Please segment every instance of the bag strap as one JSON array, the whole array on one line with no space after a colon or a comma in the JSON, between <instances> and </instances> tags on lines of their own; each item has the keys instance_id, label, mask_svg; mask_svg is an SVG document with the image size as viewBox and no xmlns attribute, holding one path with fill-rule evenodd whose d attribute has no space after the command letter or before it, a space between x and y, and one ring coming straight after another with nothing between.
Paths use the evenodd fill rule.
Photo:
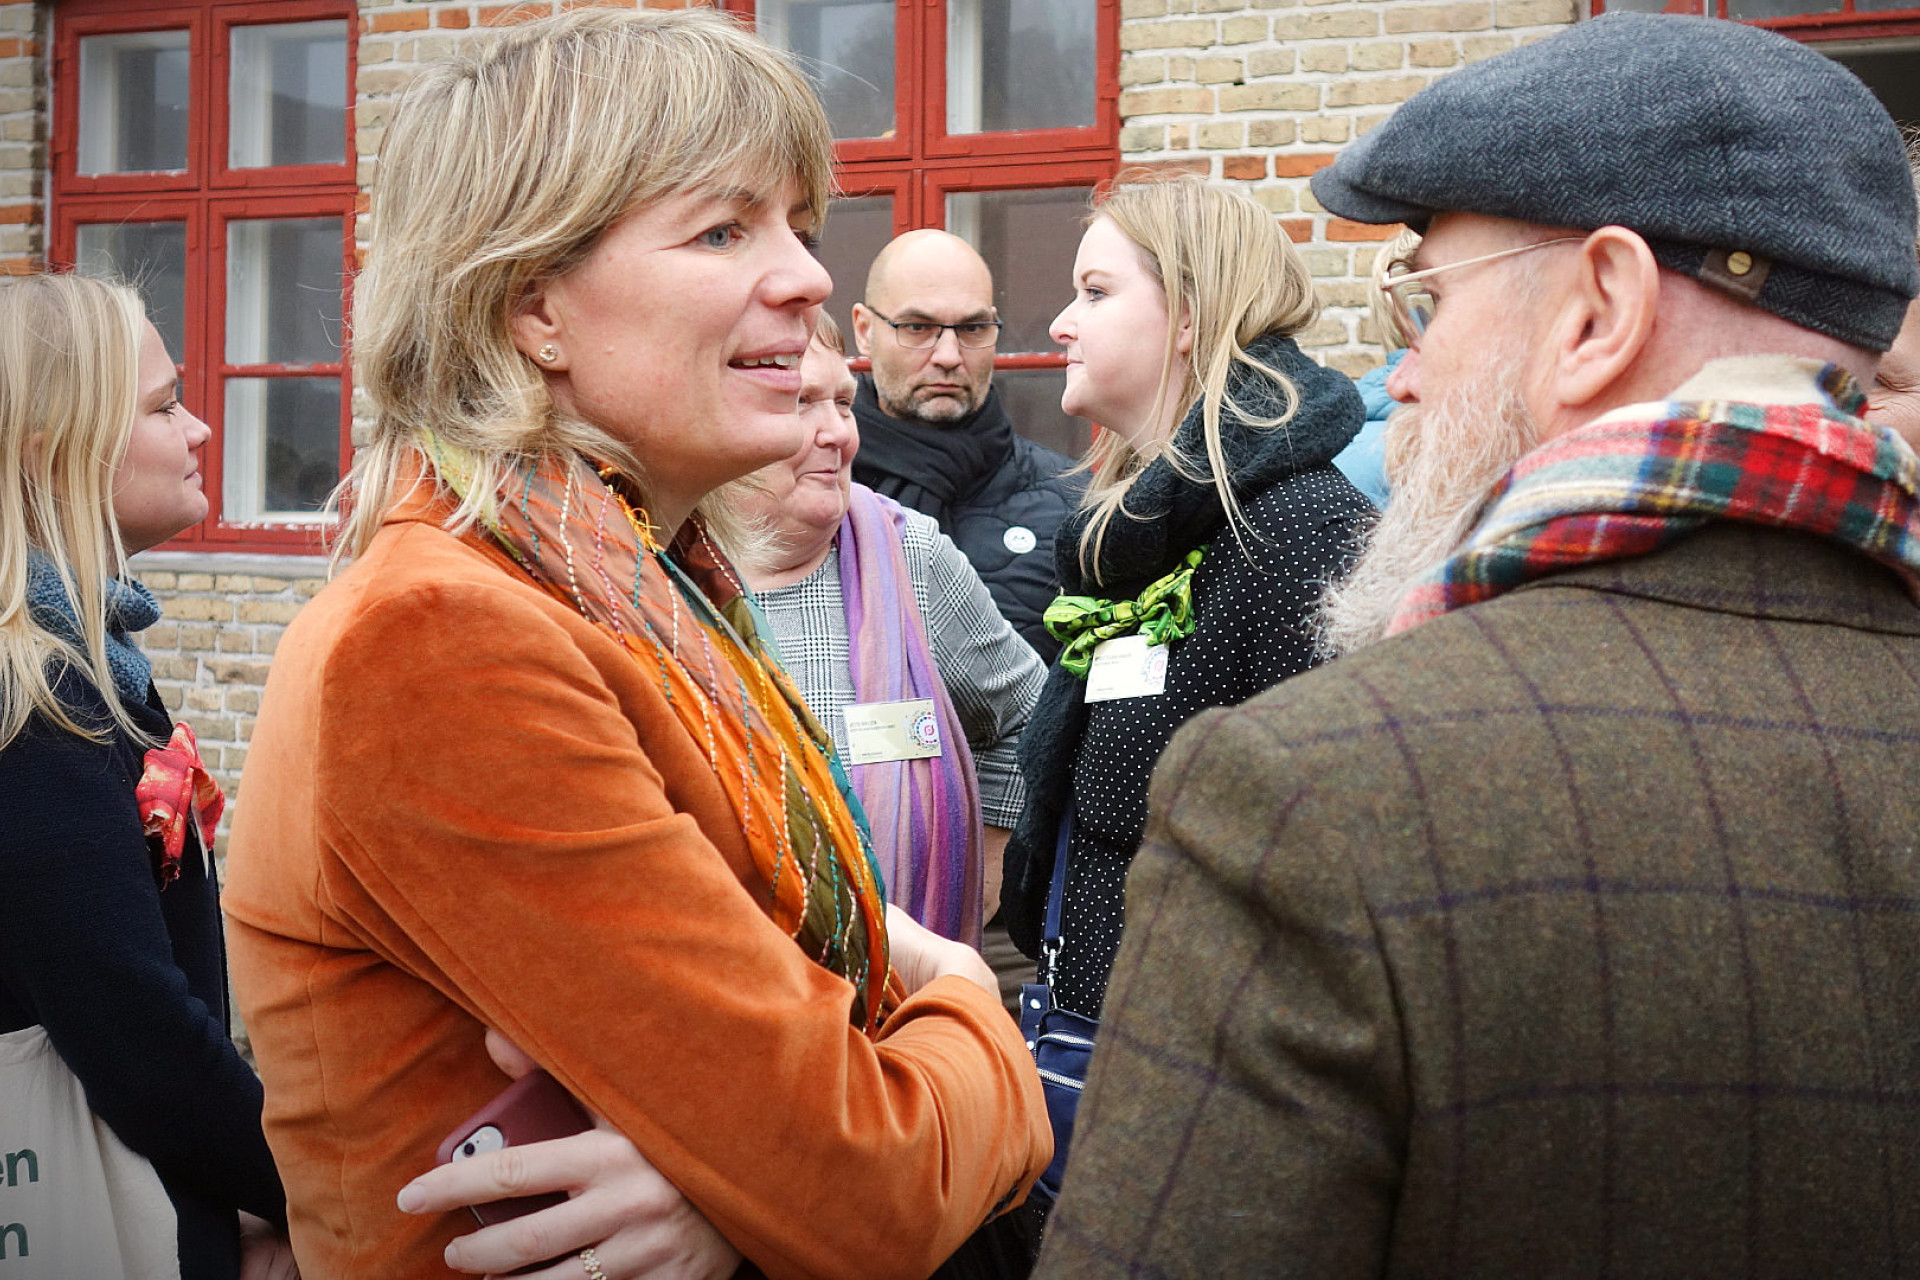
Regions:
<instances>
[{"instance_id":1,"label":"bag strap","mask_svg":"<svg viewBox=\"0 0 1920 1280\"><path fill-rule=\"evenodd\" d=\"M1056 853L1040 947L1039 982L1051 989L1056 961L1062 946L1061 921L1074 816L1073 804L1070 799L1063 810L1056 837Z\"/></svg>"}]
</instances>

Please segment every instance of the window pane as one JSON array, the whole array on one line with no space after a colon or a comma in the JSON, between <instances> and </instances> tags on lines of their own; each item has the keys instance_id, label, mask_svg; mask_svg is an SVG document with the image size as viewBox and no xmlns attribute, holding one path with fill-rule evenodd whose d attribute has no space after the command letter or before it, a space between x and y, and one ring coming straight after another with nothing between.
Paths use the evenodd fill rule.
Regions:
<instances>
[{"instance_id":1,"label":"window pane","mask_svg":"<svg viewBox=\"0 0 1920 1280\"><path fill-rule=\"evenodd\" d=\"M1839 12L1843 6L1841 0L1728 0L1727 16L1733 19L1750 20L1816 13Z\"/></svg>"},{"instance_id":2,"label":"window pane","mask_svg":"<svg viewBox=\"0 0 1920 1280\"><path fill-rule=\"evenodd\" d=\"M1096 112L1096 0L950 0L948 8L947 131L951 134L1093 126Z\"/></svg>"},{"instance_id":3,"label":"window pane","mask_svg":"<svg viewBox=\"0 0 1920 1280\"><path fill-rule=\"evenodd\" d=\"M986 192L958 192L947 195L946 228L975 245L994 274L996 302L1005 325L997 349L1002 353L1058 351L1047 333L1052 319L1072 299L1071 273L1091 195L1089 187Z\"/></svg>"},{"instance_id":4,"label":"window pane","mask_svg":"<svg viewBox=\"0 0 1920 1280\"><path fill-rule=\"evenodd\" d=\"M174 360L182 360L185 347L184 321L185 307L186 234L184 221L82 225L78 228L76 265L81 274L116 277L136 285L142 293L150 317Z\"/></svg>"},{"instance_id":5,"label":"window pane","mask_svg":"<svg viewBox=\"0 0 1920 1280\"><path fill-rule=\"evenodd\" d=\"M347 23L336 20L233 28L231 35L230 124L229 165L234 168L345 162L345 116L347 104Z\"/></svg>"},{"instance_id":6,"label":"window pane","mask_svg":"<svg viewBox=\"0 0 1920 1280\"><path fill-rule=\"evenodd\" d=\"M185 29L85 37L80 40L80 79L78 171L83 174L186 170L188 135L189 34Z\"/></svg>"},{"instance_id":7,"label":"window pane","mask_svg":"<svg viewBox=\"0 0 1920 1280\"><path fill-rule=\"evenodd\" d=\"M1910 127L1920 126L1920 39L1899 47L1885 47L1840 52L1832 56L1859 77L1880 100L1897 122ZM1854 0L1857 11L1875 7L1874 0ZM1897 0L1899 7L1910 7L1915 0Z\"/></svg>"},{"instance_id":8,"label":"window pane","mask_svg":"<svg viewBox=\"0 0 1920 1280\"><path fill-rule=\"evenodd\" d=\"M1005 408L1015 428L1021 435L1076 459L1083 455L1091 442L1091 426L1085 420L1068 416L1059 407L1065 384L1065 369L1041 369L1037 370L997 370L994 376L994 385L1000 390Z\"/></svg>"},{"instance_id":9,"label":"window pane","mask_svg":"<svg viewBox=\"0 0 1920 1280\"><path fill-rule=\"evenodd\" d=\"M228 363L238 365L272 363L305 364L338 362L341 307L342 225L338 218L233 221L228 224L226 347Z\"/></svg>"},{"instance_id":10,"label":"window pane","mask_svg":"<svg viewBox=\"0 0 1920 1280\"><path fill-rule=\"evenodd\" d=\"M755 10L756 30L771 43L794 52L815 81L837 139L889 137L895 133L895 0L759 0Z\"/></svg>"},{"instance_id":11,"label":"window pane","mask_svg":"<svg viewBox=\"0 0 1920 1280\"><path fill-rule=\"evenodd\" d=\"M852 348L850 311L853 303L863 298L867 272L873 260L893 236L893 199L889 195L835 200L816 254L833 279L834 289L826 308L843 330L851 354Z\"/></svg>"},{"instance_id":12,"label":"window pane","mask_svg":"<svg viewBox=\"0 0 1920 1280\"><path fill-rule=\"evenodd\" d=\"M318 378L236 378L227 380L223 437L223 519L230 523L319 521L326 498L340 478L340 378Z\"/></svg>"}]
</instances>

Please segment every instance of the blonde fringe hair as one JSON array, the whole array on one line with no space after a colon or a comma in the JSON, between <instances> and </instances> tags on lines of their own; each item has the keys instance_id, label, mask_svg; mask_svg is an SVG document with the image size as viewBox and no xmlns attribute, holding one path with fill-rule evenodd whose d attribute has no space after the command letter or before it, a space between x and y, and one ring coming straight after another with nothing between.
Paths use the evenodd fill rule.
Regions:
<instances>
[{"instance_id":1,"label":"blonde fringe hair","mask_svg":"<svg viewBox=\"0 0 1920 1280\"><path fill-rule=\"evenodd\" d=\"M107 662L107 582L127 572L113 503L114 473L128 445L138 401L138 367L145 312L137 293L124 285L67 274L0 279L0 692L0 749L12 744L36 712L69 733L100 741L114 728L141 742L149 740L121 703ZM82 644L77 648L33 619L27 599L30 549L50 560L78 614ZM94 684L112 715L112 725L79 723L52 687L67 668L77 669Z\"/></svg>"},{"instance_id":2,"label":"blonde fringe hair","mask_svg":"<svg viewBox=\"0 0 1920 1280\"><path fill-rule=\"evenodd\" d=\"M1103 432L1082 465L1091 475L1083 506L1092 513L1078 547L1082 572L1093 578L1107 531L1115 517L1135 518L1124 505L1134 480L1148 463L1164 453L1184 477L1214 484L1237 537L1244 537L1244 518L1232 489L1221 433L1222 413L1231 412L1256 429L1279 429L1298 411L1298 391L1282 372L1251 356L1245 348L1264 334L1292 335L1312 323L1319 310L1308 268L1272 215L1241 191L1211 185L1196 175L1161 176L1147 171L1125 171L1116 178L1111 193L1095 202L1087 223L1106 217L1139 248L1144 264L1166 292L1170 321L1158 388L1149 421L1160 420L1168 404L1201 405L1206 458L1183 456L1168 440L1152 451L1136 450L1116 432ZM1234 367L1242 365L1278 384L1286 407L1276 417L1258 417L1233 401L1227 389ZM1191 317L1192 344L1183 369L1176 345L1182 319Z\"/></svg>"},{"instance_id":3,"label":"blonde fringe hair","mask_svg":"<svg viewBox=\"0 0 1920 1280\"><path fill-rule=\"evenodd\" d=\"M846 353L846 345L844 335L833 316L822 309L819 315L811 341L820 345L844 357Z\"/></svg>"},{"instance_id":4,"label":"blonde fringe hair","mask_svg":"<svg viewBox=\"0 0 1920 1280\"><path fill-rule=\"evenodd\" d=\"M386 135L375 180L372 249L357 288L353 342L356 383L373 401L373 429L336 501L349 510L335 557L362 553L417 474L444 488L426 452L428 432L474 461L473 485L446 524L458 532L484 516L505 476L525 461L581 453L621 468L646 494L646 461L590 423L562 415L541 371L514 346L509 323L537 287L577 266L618 219L676 194L743 181L757 193L793 177L819 222L831 194L831 130L817 98L790 60L730 19L707 10L634 12L587 8L506 30L469 55L430 66L408 87ZM734 524L721 500L697 508L725 544Z\"/></svg>"}]
</instances>

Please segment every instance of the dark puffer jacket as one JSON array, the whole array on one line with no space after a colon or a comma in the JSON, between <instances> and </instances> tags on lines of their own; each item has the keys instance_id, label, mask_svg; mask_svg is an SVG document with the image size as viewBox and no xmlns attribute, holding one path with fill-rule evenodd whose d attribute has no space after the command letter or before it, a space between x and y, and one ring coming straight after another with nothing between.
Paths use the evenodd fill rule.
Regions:
<instances>
[{"instance_id":1,"label":"dark puffer jacket","mask_svg":"<svg viewBox=\"0 0 1920 1280\"><path fill-rule=\"evenodd\" d=\"M862 376L854 408L862 440L852 471L856 480L936 520L984 580L1000 613L1046 662L1052 661L1060 645L1042 626L1041 615L1060 589L1053 566L1056 528L1075 510L1085 486L1082 477L1067 475L1073 460L1015 434L996 389L976 413L941 428L895 418L880 409L871 375Z\"/></svg>"}]
</instances>

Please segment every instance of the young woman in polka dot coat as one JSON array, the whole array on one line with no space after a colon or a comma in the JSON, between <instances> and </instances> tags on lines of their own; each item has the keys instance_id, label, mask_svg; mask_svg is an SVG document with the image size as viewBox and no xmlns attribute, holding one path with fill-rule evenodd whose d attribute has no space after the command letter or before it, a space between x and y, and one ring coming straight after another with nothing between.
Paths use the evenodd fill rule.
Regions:
<instances>
[{"instance_id":1,"label":"young woman in polka dot coat","mask_svg":"<svg viewBox=\"0 0 1920 1280\"><path fill-rule=\"evenodd\" d=\"M1075 299L1052 324L1069 360L1064 409L1103 424L1087 500L1057 536L1057 566L1066 594L1124 602L1182 566L1191 550L1205 548L1191 579L1193 629L1167 645L1164 692L1087 702L1088 681L1057 660L1021 743L1030 799L1007 852L1003 902L1014 941L1037 958L1061 822L1071 806L1069 871L1063 903L1062 948L1053 975L1055 1003L1097 1019L1121 935L1126 874L1144 830L1152 768L1177 727L1200 711L1244 700L1315 663L1314 614L1323 587L1342 573L1374 509L1331 463L1364 422L1363 405L1350 380L1307 359L1291 339L1318 311L1308 270L1270 215L1248 197L1185 178L1120 186L1094 213L1075 262Z\"/></svg>"}]
</instances>

